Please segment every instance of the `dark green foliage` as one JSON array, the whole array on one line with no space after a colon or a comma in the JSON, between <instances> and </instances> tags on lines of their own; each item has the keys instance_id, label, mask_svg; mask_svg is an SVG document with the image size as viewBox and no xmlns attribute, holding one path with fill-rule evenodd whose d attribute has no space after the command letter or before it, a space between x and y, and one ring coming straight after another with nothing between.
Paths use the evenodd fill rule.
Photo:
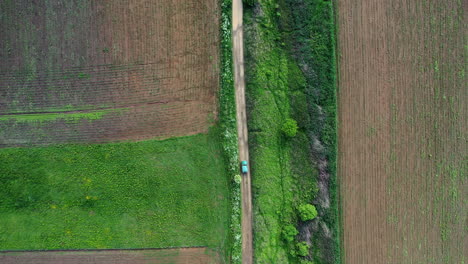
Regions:
<instances>
[{"instance_id":1,"label":"dark green foliage","mask_svg":"<svg viewBox=\"0 0 468 264\"><path fill-rule=\"evenodd\" d=\"M298 207L299 214L302 221L306 221L311 220L317 217L318 214L316 209L314 205L308 204L303 204Z\"/></svg>"},{"instance_id":2,"label":"dark green foliage","mask_svg":"<svg viewBox=\"0 0 468 264\"><path fill-rule=\"evenodd\" d=\"M247 6L253 6L254 5L256 0L242 0L243 4Z\"/></svg>"},{"instance_id":3,"label":"dark green foliage","mask_svg":"<svg viewBox=\"0 0 468 264\"><path fill-rule=\"evenodd\" d=\"M285 122L283 124L281 129L284 134L288 137L293 137L297 134L298 128L297 122L293 119L289 118L287 118Z\"/></svg>"}]
</instances>

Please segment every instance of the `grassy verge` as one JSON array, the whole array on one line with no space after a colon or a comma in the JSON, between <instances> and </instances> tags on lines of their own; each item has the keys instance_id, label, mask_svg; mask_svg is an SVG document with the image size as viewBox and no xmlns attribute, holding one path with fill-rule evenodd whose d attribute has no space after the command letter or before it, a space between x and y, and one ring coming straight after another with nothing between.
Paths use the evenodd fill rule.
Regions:
<instances>
[{"instance_id":1,"label":"grassy verge","mask_svg":"<svg viewBox=\"0 0 468 264\"><path fill-rule=\"evenodd\" d=\"M206 245L221 251L225 250L229 218L228 185L225 165L222 158L222 149L217 131L212 129L210 133L161 141L152 140L134 143L121 143L97 145L68 145L28 148L8 148L0 150L0 248L4 250L21 249L134 248L188 246Z\"/></svg>"},{"instance_id":2,"label":"grassy verge","mask_svg":"<svg viewBox=\"0 0 468 264\"><path fill-rule=\"evenodd\" d=\"M251 7L246 9L246 69L252 175L253 179L254 213L254 242L256 263L339 263L338 229L336 195L336 74L335 69L333 8L331 3L315 0L272 0L253 3ZM299 205L314 203L320 215L312 221L301 221L298 210ZM296 120L299 128L295 137L286 137L281 131L283 124L289 117ZM289 226L293 226L300 232L291 238L286 235ZM318 188L318 184L325 184L326 191ZM323 182L323 175L330 175L329 180Z\"/></svg>"},{"instance_id":3,"label":"grassy verge","mask_svg":"<svg viewBox=\"0 0 468 264\"><path fill-rule=\"evenodd\" d=\"M237 136L236 113L235 98L233 78L233 73L231 27L231 0L221 0L221 63L220 94L219 98L220 104L220 124L222 136L222 143L227 164L228 164L228 172L230 179L231 218L230 225L230 231L231 263L241 263L241 208L240 202L241 198L240 189L240 178L238 164L238 147Z\"/></svg>"}]
</instances>

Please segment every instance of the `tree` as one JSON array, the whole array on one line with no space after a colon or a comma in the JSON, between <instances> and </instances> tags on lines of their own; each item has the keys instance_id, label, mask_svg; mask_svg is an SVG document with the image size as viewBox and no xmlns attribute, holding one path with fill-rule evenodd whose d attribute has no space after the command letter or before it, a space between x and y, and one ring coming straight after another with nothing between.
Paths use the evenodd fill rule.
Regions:
<instances>
[{"instance_id":1,"label":"tree","mask_svg":"<svg viewBox=\"0 0 468 264\"><path fill-rule=\"evenodd\" d=\"M295 236L299 233L297 229L292 225L288 225L283 228L283 236L286 241L291 242L294 240Z\"/></svg>"},{"instance_id":2,"label":"tree","mask_svg":"<svg viewBox=\"0 0 468 264\"><path fill-rule=\"evenodd\" d=\"M302 221L306 221L311 220L317 217L318 213L315 206L310 204L303 204L298 207L299 214Z\"/></svg>"},{"instance_id":3,"label":"tree","mask_svg":"<svg viewBox=\"0 0 468 264\"><path fill-rule=\"evenodd\" d=\"M297 255L305 257L306 256L309 254L309 250L310 246L305 242L300 242L296 244L297 250Z\"/></svg>"},{"instance_id":4,"label":"tree","mask_svg":"<svg viewBox=\"0 0 468 264\"><path fill-rule=\"evenodd\" d=\"M283 124L281 129L284 134L289 137L293 137L297 134L298 128L297 122L293 119L289 118L287 118L285 122Z\"/></svg>"}]
</instances>

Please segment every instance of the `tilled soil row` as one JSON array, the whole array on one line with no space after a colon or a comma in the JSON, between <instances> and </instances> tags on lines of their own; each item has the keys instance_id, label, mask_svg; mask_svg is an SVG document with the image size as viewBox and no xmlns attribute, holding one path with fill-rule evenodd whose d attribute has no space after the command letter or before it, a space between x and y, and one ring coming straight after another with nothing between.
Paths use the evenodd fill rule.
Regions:
<instances>
[{"instance_id":1,"label":"tilled soil row","mask_svg":"<svg viewBox=\"0 0 468 264\"><path fill-rule=\"evenodd\" d=\"M180 248L178 249L166 249L124 250L74 251L51 251L29 252L0 253L0 263L5 264L96 264L165 264L169 263L178 264L215 264L220 262L216 254L206 248Z\"/></svg>"}]
</instances>

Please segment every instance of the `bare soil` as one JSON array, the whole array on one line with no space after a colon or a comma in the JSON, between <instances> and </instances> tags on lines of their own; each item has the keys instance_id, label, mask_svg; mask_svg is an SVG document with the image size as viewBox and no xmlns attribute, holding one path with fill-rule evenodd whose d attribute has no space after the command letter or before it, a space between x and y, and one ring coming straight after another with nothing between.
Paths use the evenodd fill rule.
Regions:
<instances>
[{"instance_id":1,"label":"bare soil","mask_svg":"<svg viewBox=\"0 0 468 264\"><path fill-rule=\"evenodd\" d=\"M87 113L97 109L126 109L118 114L109 114L91 122L84 120L72 124L59 120L43 122L20 122L13 119L0 121L0 145L5 146L70 142L99 142L143 139L187 135L206 132L217 116L217 99L219 72L219 3L214 0L169 1L165 0L95 1L20 1L4 1L0 5L0 116L40 112L67 112L71 110Z\"/></svg>"},{"instance_id":2,"label":"bare soil","mask_svg":"<svg viewBox=\"0 0 468 264\"><path fill-rule=\"evenodd\" d=\"M468 214L466 204L468 195L467 160L468 155L467 136L467 112L468 92L466 88L465 70L466 54L464 50L467 1L411 1L407 0L383 1L342 0L337 3L338 12L339 100L339 176L341 189L344 259L345 263L464 263L468 246L467 228Z\"/></svg>"},{"instance_id":3,"label":"bare soil","mask_svg":"<svg viewBox=\"0 0 468 264\"><path fill-rule=\"evenodd\" d=\"M169 263L178 264L215 264L220 262L216 254L205 248L181 248L179 249L136 250L110 250L88 251L55 251L8 253L0 253L0 262L4 264L95 264L165 264Z\"/></svg>"},{"instance_id":4,"label":"bare soil","mask_svg":"<svg viewBox=\"0 0 468 264\"><path fill-rule=\"evenodd\" d=\"M238 138L239 156L240 161L247 161L250 165L249 158L248 133L247 124L245 89L244 62L243 19L243 6L241 0L234 0L232 6L232 27L234 77L235 94L236 102L236 113ZM241 189L242 203L242 264L249 264L253 263L253 231L252 222L253 220L252 207L251 178L250 169L248 172L242 175Z\"/></svg>"}]
</instances>

